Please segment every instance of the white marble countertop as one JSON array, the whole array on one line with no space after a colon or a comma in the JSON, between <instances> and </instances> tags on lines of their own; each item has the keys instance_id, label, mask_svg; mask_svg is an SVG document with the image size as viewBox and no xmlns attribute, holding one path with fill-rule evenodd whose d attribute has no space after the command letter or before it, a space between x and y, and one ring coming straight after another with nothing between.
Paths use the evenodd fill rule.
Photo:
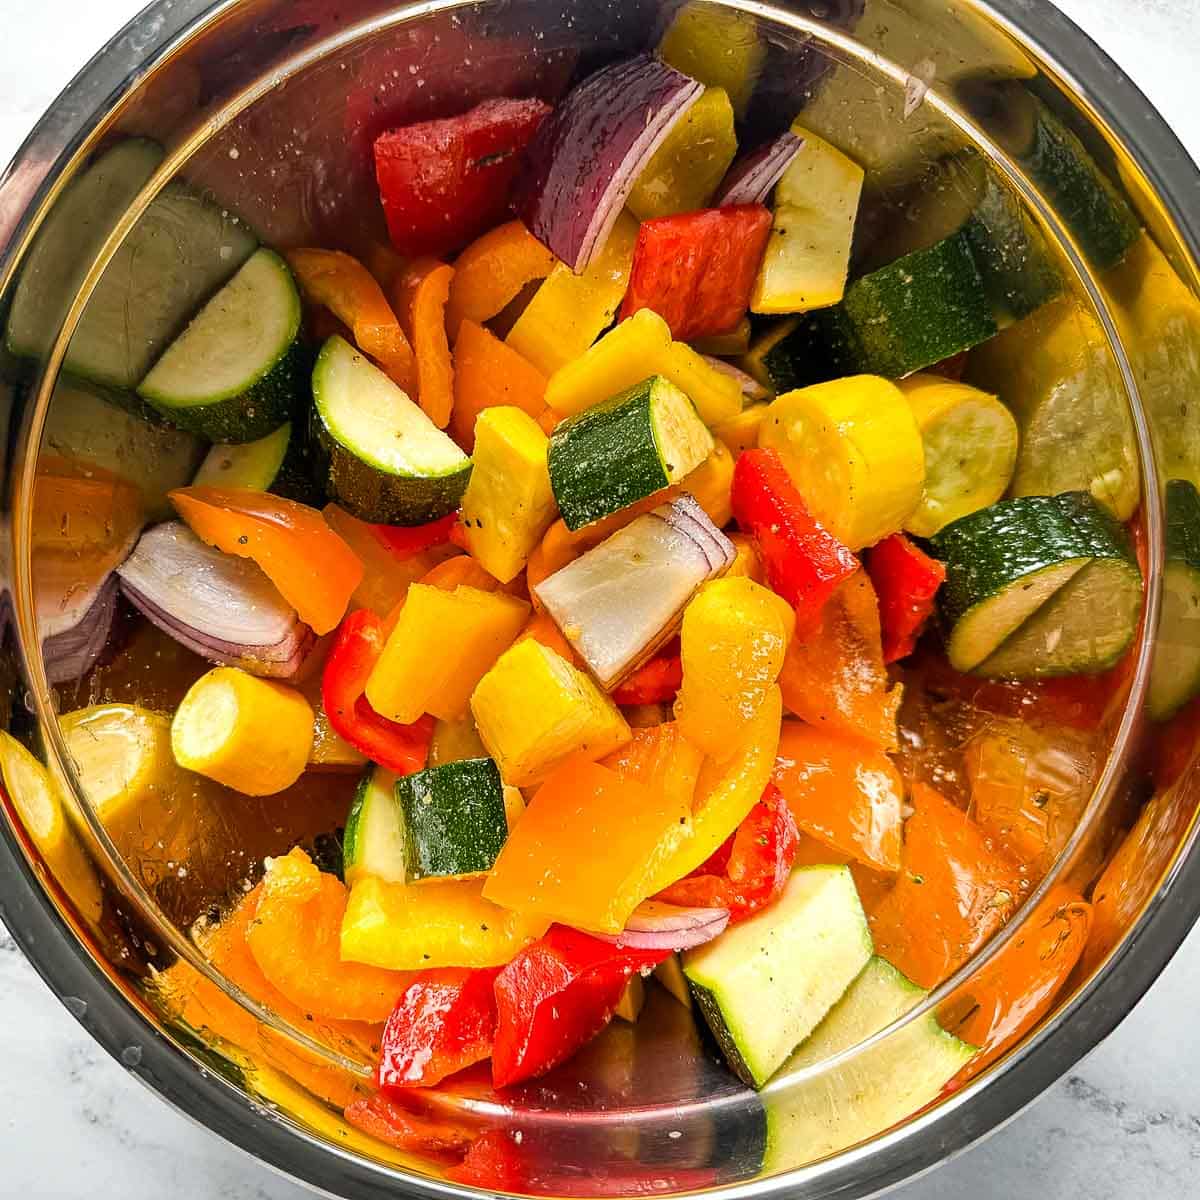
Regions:
<instances>
[{"instance_id":1,"label":"white marble countertop","mask_svg":"<svg viewBox=\"0 0 1200 1200\"><path fill-rule=\"evenodd\" d=\"M296 1200L310 1193L278 1177L175 1113L101 1052L53 997L0 927L0 1194L39 1200L92 1196L152 1200L174 1195L193 1200ZM1197 1195L1200 1166L1200 1041L1195 1032L1195 1003L1200 994L1200 931L1196 932L1122 1027L1081 1066L999 1134L896 1195L902 1200L1002 1200L1021 1195L1067 1200L1184 1200ZM142 0L3 0L4 36L0 41L0 165L7 160L33 122L91 52L142 6ZM1194 155L1200 158L1200 109L1195 102L1195 71L1200 58L1200 0L1059 0L1060 6L1114 56L1168 118Z\"/></svg>"}]
</instances>

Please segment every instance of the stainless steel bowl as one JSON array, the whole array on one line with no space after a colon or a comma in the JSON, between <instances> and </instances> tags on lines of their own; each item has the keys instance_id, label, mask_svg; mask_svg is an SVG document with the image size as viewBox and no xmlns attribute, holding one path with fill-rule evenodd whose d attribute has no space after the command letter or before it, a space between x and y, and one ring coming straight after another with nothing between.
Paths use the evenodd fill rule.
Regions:
<instances>
[{"instance_id":1,"label":"stainless steel bowl","mask_svg":"<svg viewBox=\"0 0 1200 1200\"><path fill-rule=\"evenodd\" d=\"M173 797L121 835L107 828L78 784L55 714L99 698L49 679L45 641L84 566L36 479L52 454L64 454L60 417L75 414L74 459L115 468L162 453L149 432L114 434L100 406L59 375L69 341L110 258L162 186L178 174L248 221L267 243L339 245L362 253L378 240L365 147L381 126L451 112L492 93L558 95L575 69L650 44L679 4L657 0L423 0L157 0L102 51L54 104L0 180L0 315L46 217L95 150L121 135L148 135L167 149L161 165L111 218L92 211L88 253L60 255L38 355L0 360L7 438L5 724L44 759L60 800L11 787L0 823L0 914L48 984L100 1044L171 1103L262 1160L328 1193L346 1196L462 1194L435 1162L389 1152L346 1127L337 1104L367 1076L367 1058L293 1028L237 991L198 951L188 928L247 874L249 863L326 827L345 801L346 784L328 780L285 801L281 816L251 806ZM698 8L727 38L758 38L766 61L747 119L753 127L782 126L799 110L870 165L869 189L879 207L927 187L926 168L949 150L972 145L1043 236L1056 279L1098 330L1099 378L1126 415L1137 460L1149 568L1145 624L1127 694L1104 718L1106 752L1080 826L1022 913L1060 878L1085 886L1145 801L1146 755L1162 745L1141 717L1161 590L1163 515L1154 449L1188 414L1200 376L1200 302L1196 302L1200 173L1148 102L1048 0L794 0L790 3L720 0ZM1152 983L1200 913L1200 855L1194 849L1200 769L1193 759L1175 786L1144 809L1138 884L1109 901L1101 931L1045 1021L1011 1052L963 1088L891 1128L842 1128L827 1145L780 1132L779 1113L813 1101L831 1069L887 1060L908 1027L904 1020L838 1060L776 1082L763 1097L747 1093L696 1047L694 1029L669 1007L609 1036L550 1082L504 1101L462 1088L439 1101L460 1120L517 1126L542 1143L562 1192L602 1195L634 1187L669 1192L713 1186L728 1196L801 1190L810 1197L870 1196L941 1161L1012 1117L1108 1034ZM1008 136L1029 96L1055 112L1133 206L1149 233L1141 273L1104 263ZM123 664L95 685L166 704L173 666L115 640L106 650ZM921 1007L925 1012L962 987L1022 929L1019 918ZM212 1020L197 1022L188 1002L203 994Z\"/></svg>"}]
</instances>

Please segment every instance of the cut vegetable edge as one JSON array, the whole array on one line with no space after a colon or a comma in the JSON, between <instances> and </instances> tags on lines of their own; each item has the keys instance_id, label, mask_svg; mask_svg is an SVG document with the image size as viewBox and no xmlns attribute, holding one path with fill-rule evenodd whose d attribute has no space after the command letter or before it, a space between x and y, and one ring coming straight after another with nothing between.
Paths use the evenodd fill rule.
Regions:
<instances>
[{"instance_id":1,"label":"cut vegetable edge","mask_svg":"<svg viewBox=\"0 0 1200 1200\"><path fill-rule=\"evenodd\" d=\"M392 883L404 883L407 879L406 827L401 809L395 795L396 774L374 764L364 774L358 784L346 821L343 842L343 872L348 887L363 877L372 876Z\"/></svg>"},{"instance_id":2,"label":"cut vegetable edge","mask_svg":"<svg viewBox=\"0 0 1200 1200\"><path fill-rule=\"evenodd\" d=\"M220 444L212 446L192 481L192 486L236 487L268 492L274 484L287 456L292 435L292 422L286 422L280 427L264 437L251 442L236 444Z\"/></svg>"}]
</instances>

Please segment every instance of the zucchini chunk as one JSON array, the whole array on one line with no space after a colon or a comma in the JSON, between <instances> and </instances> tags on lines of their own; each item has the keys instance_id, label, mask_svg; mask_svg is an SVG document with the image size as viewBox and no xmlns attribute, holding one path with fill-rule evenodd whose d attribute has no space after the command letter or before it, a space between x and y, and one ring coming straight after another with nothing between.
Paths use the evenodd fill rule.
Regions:
<instances>
[{"instance_id":1,"label":"zucchini chunk","mask_svg":"<svg viewBox=\"0 0 1200 1200\"><path fill-rule=\"evenodd\" d=\"M1159 721L1167 719L1200 691L1200 495L1190 481L1172 480L1166 486L1166 565L1164 575L1162 604L1148 697L1148 710L1151 717Z\"/></svg>"},{"instance_id":2,"label":"zucchini chunk","mask_svg":"<svg viewBox=\"0 0 1200 1200\"><path fill-rule=\"evenodd\" d=\"M270 491L283 465L291 438L292 425L286 422L277 429L256 441L237 444L220 444L212 446L192 481L196 486L234 487L266 492Z\"/></svg>"},{"instance_id":3,"label":"zucchini chunk","mask_svg":"<svg viewBox=\"0 0 1200 1200\"><path fill-rule=\"evenodd\" d=\"M551 436L548 458L550 481L563 521L572 532L626 507L682 479L703 462L713 450L714 440L686 394L662 375L655 375L559 424Z\"/></svg>"},{"instance_id":4,"label":"zucchini chunk","mask_svg":"<svg viewBox=\"0 0 1200 1200\"><path fill-rule=\"evenodd\" d=\"M437 428L403 390L337 334L324 343L313 373L315 441L322 457L329 494L356 517L369 522L418 525L444 517L458 507L471 473L471 461L447 434Z\"/></svg>"},{"instance_id":5,"label":"zucchini chunk","mask_svg":"<svg viewBox=\"0 0 1200 1200\"><path fill-rule=\"evenodd\" d=\"M1001 501L944 527L932 540L933 551L946 564L947 576L941 595L942 612L949 628L948 657L953 668L1000 679L1100 673L1114 664L1135 636L1142 600L1142 578L1125 529L1087 493L1076 492L1052 497L1023 497Z\"/></svg>"},{"instance_id":6,"label":"zucchini chunk","mask_svg":"<svg viewBox=\"0 0 1200 1200\"><path fill-rule=\"evenodd\" d=\"M372 763L360 778L346 821L343 842L343 874L346 885L352 887L359 879L369 876L393 883L404 883L407 878L406 828L395 792L396 774Z\"/></svg>"}]
</instances>

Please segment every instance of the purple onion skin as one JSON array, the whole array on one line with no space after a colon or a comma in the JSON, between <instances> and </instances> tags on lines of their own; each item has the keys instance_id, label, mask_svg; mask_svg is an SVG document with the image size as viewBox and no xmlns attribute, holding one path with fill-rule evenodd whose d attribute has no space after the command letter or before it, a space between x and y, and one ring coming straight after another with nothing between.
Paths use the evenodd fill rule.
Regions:
<instances>
[{"instance_id":1,"label":"purple onion skin","mask_svg":"<svg viewBox=\"0 0 1200 1200\"><path fill-rule=\"evenodd\" d=\"M581 272L601 249L642 166L665 135L703 91L701 84L649 55L642 55L604 67L579 83L541 124L527 150L529 167L517 190L516 210L531 232L574 271Z\"/></svg>"},{"instance_id":2,"label":"purple onion skin","mask_svg":"<svg viewBox=\"0 0 1200 1200\"><path fill-rule=\"evenodd\" d=\"M713 201L713 206L721 206L765 203L772 189L793 161L803 145L803 138L788 130L739 158L730 168L721 184Z\"/></svg>"},{"instance_id":3,"label":"purple onion skin","mask_svg":"<svg viewBox=\"0 0 1200 1200\"><path fill-rule=\"evenodd\" d=\"M77 682L94 666L107 646L112 633L117 607L119 580L114 572L105 581L91 606L75 626L45 639L41 648L47 681L52 687Z\"/></svg>"},{"instance_id":4,"label":"purple onion skin","mask_svg":"<svg viewBox=\"0 0 1200 1200\"><path fill-rule=\"evenodd\" d=\"M643 950L666 950L679 951L694 948L714 939L728 927L729 915L726 911L723 917L709 924L682 930L672 930L660 932L625 930L617 934L590 934L598 939L620 947Z\"/></svg>"}]
</instances>

